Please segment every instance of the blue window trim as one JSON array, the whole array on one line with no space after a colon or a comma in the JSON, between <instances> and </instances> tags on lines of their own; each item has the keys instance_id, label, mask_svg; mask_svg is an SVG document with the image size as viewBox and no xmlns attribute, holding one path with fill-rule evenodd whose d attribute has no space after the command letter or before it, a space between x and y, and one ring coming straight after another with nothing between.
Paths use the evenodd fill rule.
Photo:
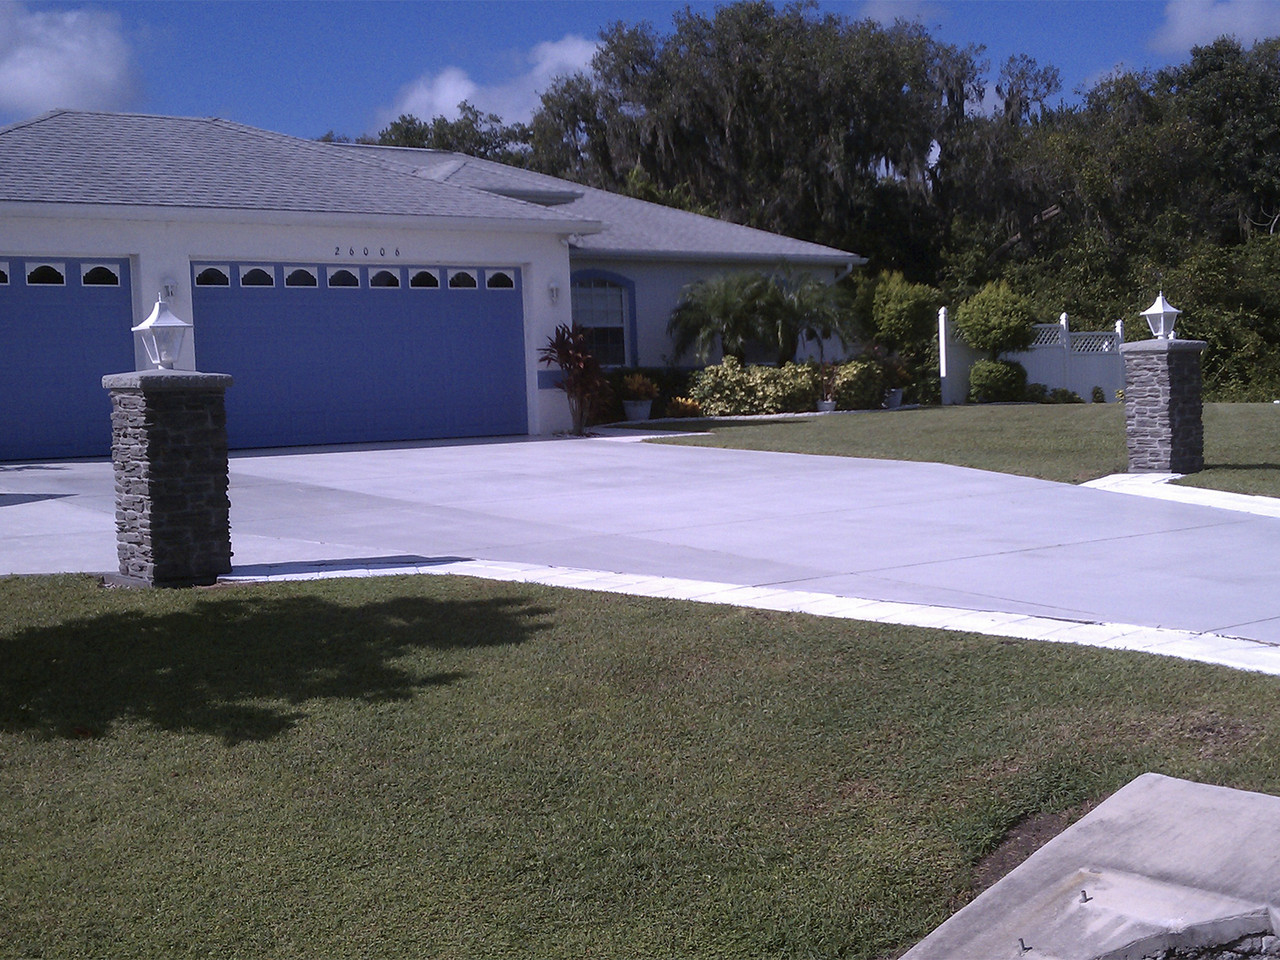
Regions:
<instances>
[{"instance_id":1,"label":"blue window trim","mask_svg":"<svg viewBox=\"0 0 1280 960\"><path fill-rule=\"evenodd\" d=\"M579 281L604 280L623 288L626 294L628 315L624 331L626 339L626 351L627 366L638 367L638 335L635 287L635 282L623 275L611 271L594 268L585 268L570 272L570 286Z\"/></svg>"}]
</instances>

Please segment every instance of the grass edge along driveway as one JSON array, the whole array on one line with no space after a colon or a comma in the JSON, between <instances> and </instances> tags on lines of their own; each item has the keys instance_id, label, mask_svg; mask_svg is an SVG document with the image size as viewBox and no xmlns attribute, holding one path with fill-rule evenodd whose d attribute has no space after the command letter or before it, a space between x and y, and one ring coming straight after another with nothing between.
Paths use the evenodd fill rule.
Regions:
<instances>
[{"instance_id":1,"label":"grass edge along driveway","mask_svg":"<svg viewBox=\"0 0 1280 960\"><path fill-rule=\"evenodd\" d=\"M973 866L1029 814L1079 809L1148 770L1251 790L1280 793L1280 684L1271 678L1155 656L447 576L318 581L183 591L105 591L85 576L0 579L0 797L2 957L653 957L885 957L916 940L972 896Z\"/></svg>"},{"instance_id":2,"label":"grass edge along driveway","mask_svg":"<svg viewBox=\"0 0 1280 960\"><path fill-rule=\"evenodd\" d=\"M777 420L707 420L663 422L665 429L711 431L711 435L653 441L783 452L936 462L1076 484L1127 470L1123 404L1017 404L1013 405L971 405L829 415ZM1280 496L1280 405L1209 403L1204 408L1205 470L1177 481L1184 484L1255 495Z\"/></svg>"}]
</instances>

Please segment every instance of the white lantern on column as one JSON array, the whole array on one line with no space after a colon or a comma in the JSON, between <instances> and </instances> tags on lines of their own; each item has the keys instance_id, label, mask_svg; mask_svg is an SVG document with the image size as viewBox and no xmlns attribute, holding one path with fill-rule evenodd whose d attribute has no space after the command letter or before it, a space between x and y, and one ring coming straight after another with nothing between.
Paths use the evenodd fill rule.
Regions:
<instances>
[{"instance_id":1,"label":"white lantern on column","mask_svg":"<svg viewBox=\"0 0 1280 960\"><path fill-rule=\"evenodd\" d=\"M172 369L179 355L186 332L192 328L192 324L182 320L171 312L163 293L159 293L155 307L145 321L132 328L133 333L140 335L150 361L157 369Z\"/></svg>"},{"instance_id":2,"label":"white lantern on column","mask_svg":"<svg viewBox=\"0 0 1280 960\"><path fill-rule=\"evenodd\" d=\"M1161 292L1151 307L1142 312L1155 338L1170 340L1175 339L1174 328L1177 316L1182 312L1168 303Z\"/></svg>"}]
</instances>

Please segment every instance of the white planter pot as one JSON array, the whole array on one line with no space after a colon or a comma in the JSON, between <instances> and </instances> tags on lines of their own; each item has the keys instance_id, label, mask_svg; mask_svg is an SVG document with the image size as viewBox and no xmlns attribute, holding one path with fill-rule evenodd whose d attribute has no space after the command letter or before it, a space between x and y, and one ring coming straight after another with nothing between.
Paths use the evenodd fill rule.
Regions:
<instances>
[{"instance_id":1,"label":"white planter pot","mask_svg":"<svg viewBox=\"0 0 1280 960\"><path fill-rule=\"evenodd\" d=\"M652 404L652 400L624 400L623 404L625 415L627 421L644 421L650 418Z\"/></svg>"},{"instance_id":2,"label":"white planter pot","mask_svg":"<svg viewBox=\"0 0 1280 960\"><path fill-rule=\"evenodd\" d=\"M836 411L836 400L819 400L817 403L817 410L821 413L828 413Z\"/></svg>"},{"instance_id":3,"label":"white planter pot","mask_svg":"<svg viewBox=\"0 0 1280 960\"><path fill-rule=\"evenodd\" d=\"M900 407L902 402L903 392L902 388L894 388L886 391L885 400L885 407L889 409L895 409Z\"/></svg>"}]
</instances>

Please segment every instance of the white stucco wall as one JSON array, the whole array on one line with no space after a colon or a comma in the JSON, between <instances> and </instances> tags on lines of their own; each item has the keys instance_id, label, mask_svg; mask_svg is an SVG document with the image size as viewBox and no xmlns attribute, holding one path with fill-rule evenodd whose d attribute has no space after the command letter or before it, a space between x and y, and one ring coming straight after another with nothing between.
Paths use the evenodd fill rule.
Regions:
<instances>
[{"instance_id":1,"label":"white stucco wall","mask_svg":"<svg viewBox=\"0 0 1280 960\"><path fill-rule=\"evenodd\" d=\"M767 270L772 265L745 263L738 261L647 261L620 259L589 258L576 253L572 259L572 270L600 270L626 277L635 284L636 323L639 366L662 366L672 363L678 366L698 363L693 356L673 357L672 343L666 332L670 315L679 302L684 288L690 284L722 273ZM837 274L833 268L814 267L809 272L826 280L833 280ZM833 356L829 348L826 356Z\"/></svg>"},{"instance_id":2,"label":"white stucco wall","mask_svg":"<svg viewBox=\"0 0 1280 960\"><path fill-rule=\"evenodd\" d=\"M537 434L566 429L570 422L563 392L537 388L537 353L558 324L571 322L568 249L558 234L522 231L510 225L414 225L405 218L369 218L296 215L286 218L214 211L205 219L193 211L123 218L117 213L66 209L58 216L16 215L0 206L0 257L126 257L130 261L135 323L146 319L163 284L175 286L169 308L183 320L192 320L191 263L236 260L282 261L315 264L451 265L485 267L518 267L522 272L529 433ZM200 361L198 324L178 366L194 370ZM138 369L147 366L140 344L135 346ZM554 303L548 291L553 282L561 294Z\"/></svg>"}]
</instances>

